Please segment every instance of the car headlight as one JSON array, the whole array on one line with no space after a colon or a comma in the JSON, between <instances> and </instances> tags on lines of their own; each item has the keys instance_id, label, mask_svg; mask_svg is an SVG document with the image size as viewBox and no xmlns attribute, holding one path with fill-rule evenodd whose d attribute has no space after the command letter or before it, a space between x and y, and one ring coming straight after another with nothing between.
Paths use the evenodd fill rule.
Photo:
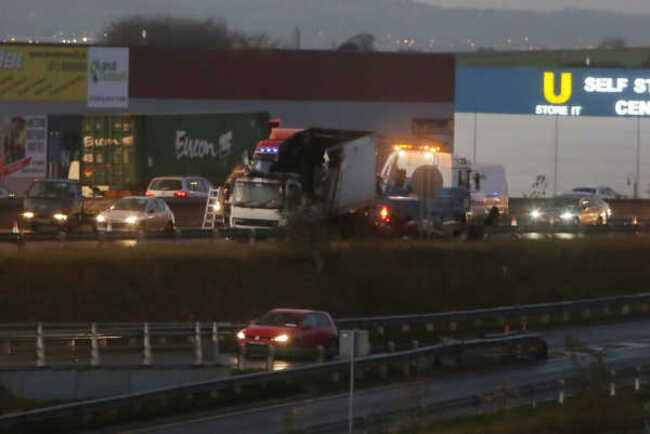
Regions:
<instances>
[{"instance_id":1,"label":"car headlight","mask_svg":"<svg viewBox=\"0 0 650 434\"><path fill-rule=\"evenodd\" d=\"M26 219L30 219L34 218L35 214L34 213L30 211L27 211L22 214L22 216Z\"/></svg>"},{"instance_id":2,"label":"car headlight","mask_svg":"<svg viewBox=\"0 0 650 434\"><path fill-rule=\"evenodd\" d=\"M573 214L569 212L565 212L560 215L560 216L562 220L571 220L573 217L574 219L574 214Z\"/></svg>"},{"instance_id":3,"label":"car headlight","mask_svg":"<svg viewBox=\"0 0 650 434\"><path fill-rule=\"evenodd\" d=\"M237 336L236 334L237 339L241 340L245 339L245 334L244 330L240 330L237 334Z\"/></svg>"},{"instance_id":4,"label":"car headlight","mask_svg":"<svg viewBox=\"0 0 650 434\"><path fill-rule=\"evenodd\" d=\"M96 221L100 223L104 223L106 220L106 218L102 215L101 214L96 217Z\"/></svg>"},{"instance_id":5,"label":"car headlight","mask_svg":"<svg viewBox=\"0 0 650 434\"><path fill-rule=\"evenodd\" d=\"M273 338L273 341L279 343L285 343L289 342L290 338L287 334L281 334L283 335L279 335Z\"/></svg>"},{"instance_id":6,"label":"car headlight","mask_svg":"<svg viewBox=\"0 0 650 434\"><path fill-rule=\"evenodd\" d=\"M133 224L137 223L138 219L136 216L130 216L126 218L125 221L128 224Z\"/></svg>"},{"instance_id":7,"label":"car headlight","mask_svg":"<svg viewBox=\"0 0 650 434\"><path fill-rule=\"evenodd\" d=\"M213 204L213 210L217 212L221 210L221 205L218 201L214 206Z\"/></svg>"},{"instance_id":8,"label":"car headlight","mask_svg":"<svg viewBox=\"0 0 650 434\"><path fill-rule=\"evenodd\" d=\"M613 213L611 209L607 209L607 213L606 211L607 216L611 217Z\"/></svg>"},{"instance_id":9,"label":"car headlight","mask_svg":"<svg viewBox=\"0 0 650 434\"><path fill-rule=\"evenodd\" d=\"M539 210L535 209L530 212L530 216L534 219L539 219L537 218L541 217L541 212Z\"/></svg>"},{"instance_id":10,"label":"car headlight","mask_svg":"<svg viewBox=\"0 0 650 434\"><path fill-rule=\"evenodd\" d=\"M57 213L53 215L53 217L54 219L60 222L63 222L67 220L68 218L68 216L64 214L60 213Z\"/></svg>"}]
</instances>

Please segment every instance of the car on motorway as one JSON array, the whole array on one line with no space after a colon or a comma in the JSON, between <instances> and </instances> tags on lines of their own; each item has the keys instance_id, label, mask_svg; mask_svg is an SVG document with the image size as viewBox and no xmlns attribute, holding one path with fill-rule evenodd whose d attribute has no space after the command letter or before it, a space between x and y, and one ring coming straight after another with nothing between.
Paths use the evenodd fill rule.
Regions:
<instances>
[{"instance_id":1,"label":"car on motorway","mask_svg":"<svg viewBox=\"0 0 650 434\"><path fill-rule=\"evenodd\" d=\"M600 225L607 224L612 215L611 209L608 203L601 199L595 196L576 197L573 195L560 195L548 201L545 205L531 210L529 214L529 219L534 223L560 224L567 225Z\"/></svg>"},{"instance_id":2,"label":"car on motorway","mask_svg":"<svg viewBox=\"0 0 650 434\"><path fill-rule=\"evenodd\" d=\"M0 186L0 199L12 198L16 198L16 194L12 192L11 192L5 188Z\"/></svg>"},{"instance_id":3,"label":"car on motorway","mask_svg":"<svg viewBox=\"0 0 650 434\"><path fill-rule=\"evenodd\" d=\"M628 196L618 193L610 187L604 186L581 186L574 188L570 191L564 194L566 196L573 196L577 197L590 196L594 196L598 197L602 199L624 199Z\"/></svg>"},{"instance_id":4,"label":"car on motorway","mask_svg":"<svg viewBox=\"0 0 650 434\"><path fill-rule=\"evenodd\" d=\"M107 232L110 223L110 231L123 231L127 232L136 231L168 231L172 232L176 229L175 216L165 201L159 198L142 196L128 196L119 199L108 209L98 214L96 218L96 228L98 231Z\"/></svg>"},{"instance_id":5,"label":"car on motorway","mask_svg":"<svg viewBox=\"0 0 650 434\"><path fill-rule=\"evenodd\" d=\"M338 355L338 330L330 314L326 312L302 309L273 309L256 320L251 321L249 325L237 333L237 339L242 355L264 354L272 347L275 355L286 356L315 355L321 348L329 358Z\"/></svg>"},{"instance_id":6,"label":"car on motorway","mask_svg":"<svg viewBox=\"0 0 650 434\"><path fill-rule=\"evenodd\" d=\"M210 188L212 188L212 184L206 179L201 177L175 177L156 177L151 180L147 189L145 195L149 197L205 198L208 196Z\"/></svg>"}]
</instances>

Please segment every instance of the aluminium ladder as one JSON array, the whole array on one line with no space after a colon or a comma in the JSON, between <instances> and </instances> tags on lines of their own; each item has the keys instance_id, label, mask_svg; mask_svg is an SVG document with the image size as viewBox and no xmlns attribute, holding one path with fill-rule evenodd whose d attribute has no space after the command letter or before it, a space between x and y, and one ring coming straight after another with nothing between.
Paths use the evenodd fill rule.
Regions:
<instances>
[{"instance_id":1,"label":"aluminium ladder","mask_svg":"<svg viewBox=\"0 0 650 434\"><path fill-rule=\"evenodd\" d=\"M220 188L210 188L206 203L202 228L204 230L214 230L217 218L217 210L214 208L219 204Z\"/></svg>"}]
</instances>

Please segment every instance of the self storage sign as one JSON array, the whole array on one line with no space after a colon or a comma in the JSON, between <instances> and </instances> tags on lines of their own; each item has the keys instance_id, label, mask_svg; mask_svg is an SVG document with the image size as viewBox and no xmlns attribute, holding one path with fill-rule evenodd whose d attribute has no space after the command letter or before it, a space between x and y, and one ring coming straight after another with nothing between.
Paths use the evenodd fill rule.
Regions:
<instances>
[{"instance_id":1,"label":"self storage sign","mask_svg":"<svg viewBox=\"0 0 650 434\"><path fill-rule=\"evenodd\" d=\"M456 78L456 112L548 115L553 116L600 116L623 117L650 117L650 70L597 69L595 68L563 69L478 67L457 67Z\"/></svg>"}]
</instances>

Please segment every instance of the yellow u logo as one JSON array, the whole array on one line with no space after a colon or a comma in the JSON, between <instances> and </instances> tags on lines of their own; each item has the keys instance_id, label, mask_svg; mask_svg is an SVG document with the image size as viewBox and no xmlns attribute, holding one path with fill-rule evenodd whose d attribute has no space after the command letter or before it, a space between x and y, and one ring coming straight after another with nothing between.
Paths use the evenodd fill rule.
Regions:
<instances>
[{"instance_id":1,"label":"yellow u logo","mask_svg":"<svg viewBox=\"0 0 650 434\"><path fill-rule=\"evenodd\" d=\"M544 72L544 96L547 101L553 104L564 104L572 97L572 73L561 73L561 86L560 93L556 95L555 88L555 74L552 72Z\"/></svg>"}]
</instances>

